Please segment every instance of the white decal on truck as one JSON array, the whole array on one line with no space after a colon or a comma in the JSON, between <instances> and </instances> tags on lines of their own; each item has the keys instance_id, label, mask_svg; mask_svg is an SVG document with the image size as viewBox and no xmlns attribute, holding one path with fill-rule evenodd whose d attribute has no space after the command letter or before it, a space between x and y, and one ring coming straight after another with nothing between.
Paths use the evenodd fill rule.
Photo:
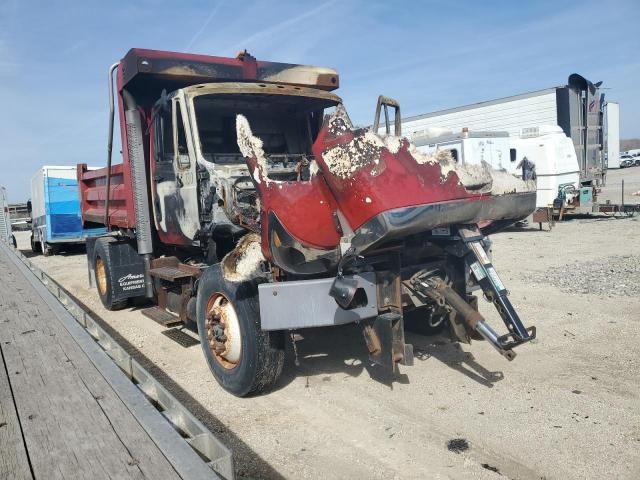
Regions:
<instances>
[{"instance_id":1,"label":"white decal on truck","mask_svg":"<svg viewBox=\"0 0 640 480\"><path fill-rule=\"evenodd\" d=\"M144 274L128 274L118 279L119 287L124 291L134 290L140 288L144 288L145 281Z\"/></svg>"}]
</instances>

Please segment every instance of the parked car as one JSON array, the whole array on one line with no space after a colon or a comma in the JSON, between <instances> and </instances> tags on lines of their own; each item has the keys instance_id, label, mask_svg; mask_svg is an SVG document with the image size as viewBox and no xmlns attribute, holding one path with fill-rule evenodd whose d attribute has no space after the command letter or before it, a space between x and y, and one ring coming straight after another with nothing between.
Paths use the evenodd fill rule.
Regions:
<instances>
[{"instance_id":1,"label":"parked car","mask_svg":"<svg viewBox=\"0 0 640 480\"><path fill-rule=\"evenodd\" d=\"M626 154L620 156L620 168L627 168L635 165L635 161L636 159L630 155Z\"/></svg>"},{"instance_id":2,"label":"parked car","mask_svg":"<svg viewBox=\"0 0 640 480\"><path fill-rule=\"evenodd\" d=\"M636 166L640 166L640 151L639 153L631 154L631 156L633 160L633 165Z\"/></svg>"}]
</instances>

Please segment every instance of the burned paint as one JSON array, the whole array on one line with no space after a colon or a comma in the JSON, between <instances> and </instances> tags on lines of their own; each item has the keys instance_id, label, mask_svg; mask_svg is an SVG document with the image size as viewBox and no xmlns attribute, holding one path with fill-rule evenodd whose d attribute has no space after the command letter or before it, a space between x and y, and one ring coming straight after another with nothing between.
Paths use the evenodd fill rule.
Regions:
<instances>
[{"instance_id":1,"label":"burned paint","mask_svg":"<svg viewBox=\"0 0 640 480\"><path fill-rule=\"evenodd\" d=\"M259 138L254 136L252 132L248 121L245 116L238 114L236 118L236 125L237 143L241 153L246 158L254 158L257 162L257 167L253 173L253 177L257 183L264 181L268 184L270 180L268 177L268 168L263 147L263 143Z\"/></svg>"},{"instance_id":2,"label":"burned paint","mask_svg":"<svg viewBox=\"0 0 640 480\"><path fill-rule=\"evenodd\" d=\"M385 167L382 152L385 148L391 155L396 155L404 148L418 165L437 165L440 170L440 181L445 182L452 173L457 177L458 183L470 191L477 193L492 193L497 195L535 190L535 185L530 182L525 182L510 174L492 169L489 165L483 162L481 165L459 164L454 160L448 150L440 150L432 155L421 152L409 141L400 137L390 135L382 137L372 131L354 130L344 107L340 105L329 120L327 128L327 140L351 134L352 138L349 142L333 145L324 151L322 156L330 173L343 179L351 178L359 170L370 166L369 173L373 176L380 175Z\"/></svg>"},{"instance_id":3,"label":"burned paint","mask_svg":"<svg viewBox=\"0 0 640 480\"><path fill-rule=\"evenodd\" d=\"M261 275L261 264L265 259L261 251L261 243L260 236L254 233L249 233L240 240L234 250L225 256L222 262L224 275L228 280L235 281L246 281Z\"/></svg>"},{"instance_id":4,"label":"burned paint","mask_svg":"<svg viewBox=\"0 0 640 480\"><path fill-rule=\"evenodd\" d=\"M384 169L375 167L382 167L381 151L385 146L384 142L379 136L372 132L363 130L354 132L353 138L349 143L341 144L327 150L323 153L323 157L331 174L343 178L349 178L358 170L370 166L372 175L378 175Z\"/></svg>"},{"instance_id":5,"label":"burned paint","mask_svg":"<svg viewBox=\"0 0 640 480\"><path fill-rule=\"evenodd\" d=\"M334 138L343 135L352 130L353 126L349 117L343 104L339 104L336 108L334 112L329 118L327 126L327 133L329 138Z\"/></svg>"},{"instance_id":6,"label":"burned paint","mask_svg":"<svg viewBox=\"0 0 640 480\"><path fill-rule=\"evenodd\" d=\"M165 181L156 184L156 194L160 208L160 220L156 225L160 233L179 234L190 240L194 240L199 230L198 215L198 208L197 199L178 187L176 181Z\"/></svg>"},{"instance_id":7,"label":"burned paint","mask_svg":"<svg viewBox=\"0 0 640 480\"><path fill-rule=\"evenodd\" d=\"M309 165L309 172L310 178L312 178L316 176L319 172L319 167L316 161L314 160L312 160Z\"/></svg>"}]
</instances>

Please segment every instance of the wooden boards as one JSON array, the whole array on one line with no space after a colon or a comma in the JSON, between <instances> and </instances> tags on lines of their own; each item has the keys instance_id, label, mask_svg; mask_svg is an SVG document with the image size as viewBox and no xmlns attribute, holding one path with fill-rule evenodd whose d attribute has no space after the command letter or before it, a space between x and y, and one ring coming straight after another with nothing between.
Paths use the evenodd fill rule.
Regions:
<instances>
[{"instance_id":1,"label":"wooden boards","mask_svg":"<svg viewBox=\"0 0 640 480\"><path fill-rule=\"evenodd\" d=\"M0 379L0 414L7 425L0 428L0 449L3 458L0 462L0 478L31 478L30 464L35 479L78 479L127 478L180 479L177 473L116 393L42 299L4 253L0 251L0 346L4 363Z\"/></svg>"}]
</instances>

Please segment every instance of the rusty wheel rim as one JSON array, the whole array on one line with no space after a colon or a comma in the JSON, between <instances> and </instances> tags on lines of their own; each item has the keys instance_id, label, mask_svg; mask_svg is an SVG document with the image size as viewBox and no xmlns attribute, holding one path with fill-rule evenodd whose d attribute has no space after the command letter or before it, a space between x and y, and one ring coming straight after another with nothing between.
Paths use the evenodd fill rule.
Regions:
<instances>
[{"instance_id":1,"label":"rusty wheel rim","mask_svg":"<svg viewBox=\"0 0 640 480\"><path fill-rule=\"evenodd\" d=\"M106 271L104 262L99 256L96 260L95 273L97 286L100 294L104 296L107 292L107 286Z\"/></svg>"},{"instance_id":2,"label":"rusty wheel rim","mask_svg":"<svg viewBox=\"0 0 640 480\"><path fill-rule=\"evenodd\" d=\"M239 364L241 356L241 335L238 317L231 301L222 293L216 292L209 299L207 305L207 314L206 321L208 345L214 357L218 363L226 369L233 369Z\"/></svg>"}]
</instances>

